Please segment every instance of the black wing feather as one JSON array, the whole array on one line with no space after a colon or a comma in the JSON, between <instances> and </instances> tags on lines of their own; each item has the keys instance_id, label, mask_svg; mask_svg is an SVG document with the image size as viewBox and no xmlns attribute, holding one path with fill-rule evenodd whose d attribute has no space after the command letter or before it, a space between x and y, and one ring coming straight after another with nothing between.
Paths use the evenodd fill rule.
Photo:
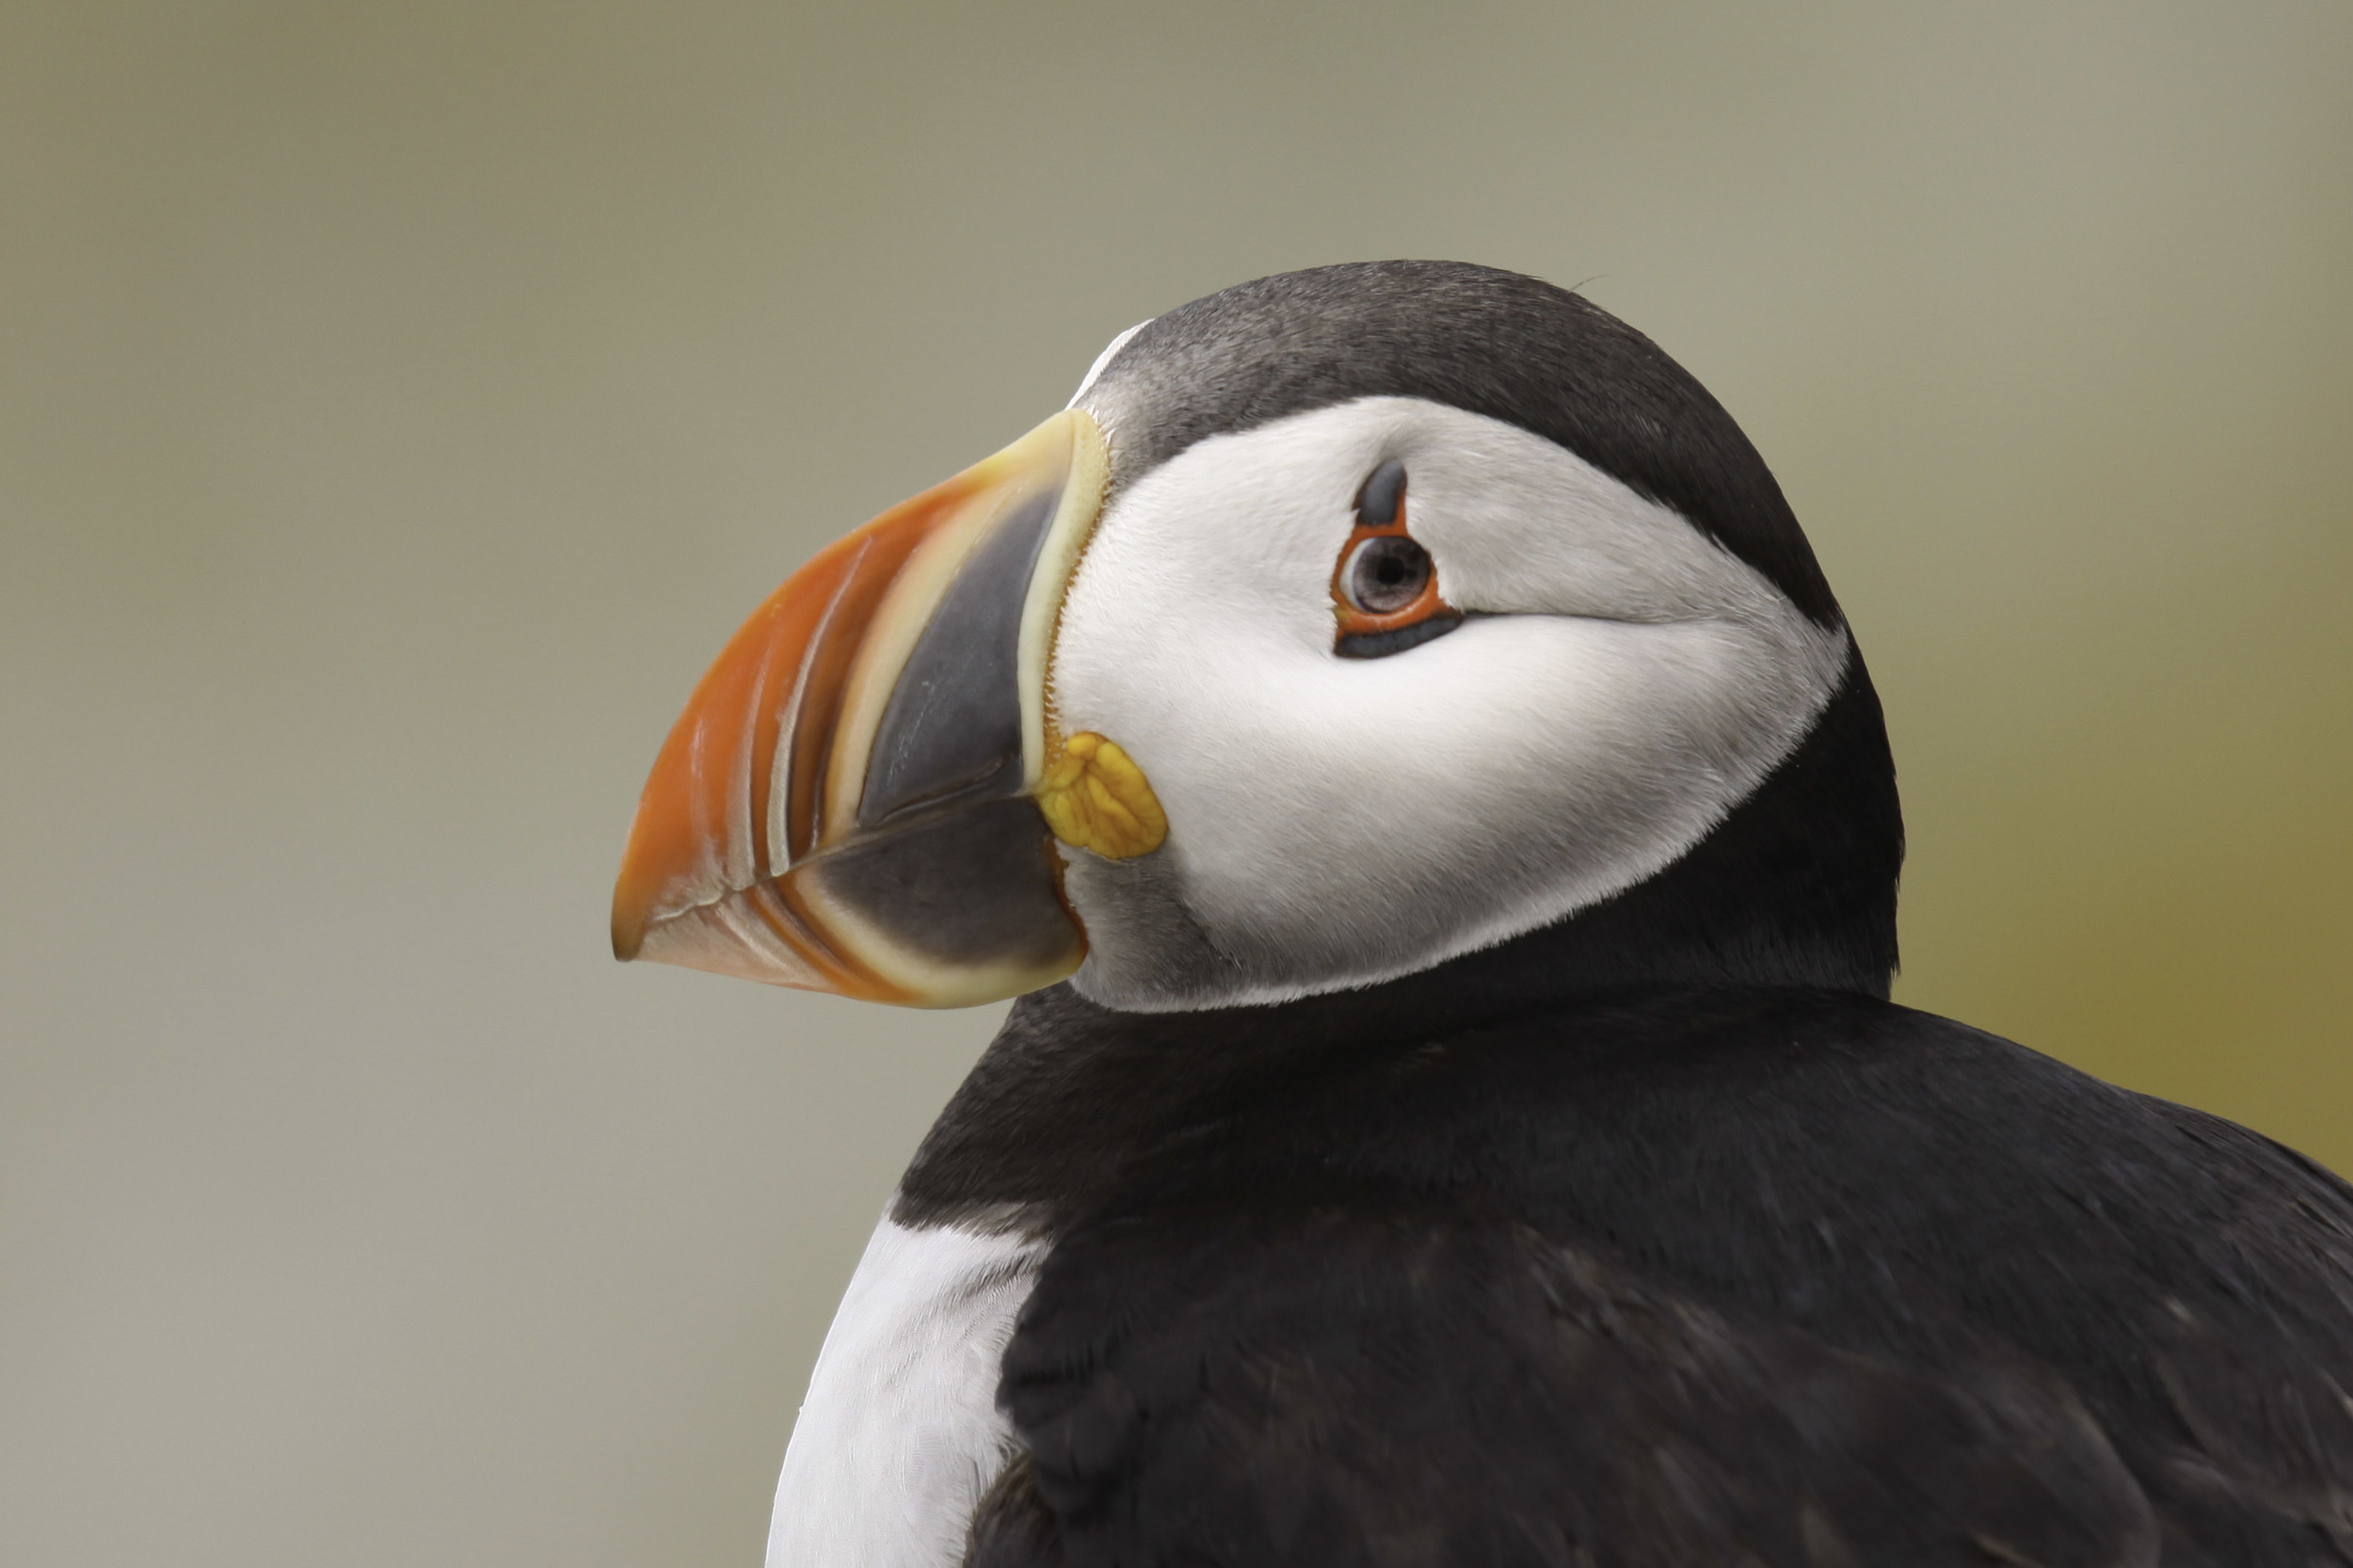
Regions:
<instances>
[{"instance_id":1,"label":"black wing feather","mask_svg":"<svg viewBox=\"0 0 2353 1568\"><path fill-rule=\"evenodd\" d=\"M978 1525L972 1561L984 1568L1112 1564L1615 1565L1639 1568L1744 1562L1797 1568L2012 1562L2068 1568L2156 1562L2157 1526L2139 1487L2069 1388L2023 1360L1987 1358L1940 1376L1830 1348L1800 1332L1711 1310L1629 1269L1507 1223L1330 1208L1306 1212L1167 1215L1071 1240L1050 1263L1008 1360L1003 1397L1030 1456L997 1490Z\"/></svg>"}]
</instances>

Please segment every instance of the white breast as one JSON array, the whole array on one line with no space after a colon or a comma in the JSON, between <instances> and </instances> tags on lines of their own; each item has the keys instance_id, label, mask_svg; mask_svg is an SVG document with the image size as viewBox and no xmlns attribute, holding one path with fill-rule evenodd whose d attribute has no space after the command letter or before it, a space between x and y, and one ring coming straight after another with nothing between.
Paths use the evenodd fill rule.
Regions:
<instances>
[{"instance_id":1,"label":"white breast","mask_svg":"<svg viewBox=\"0 0 2353 1568\"><path fill-rule=\"evenodd\" d=\"M767 1568L950 1568L963 1560L972 1511L1015 1450L1009 1425L994 1405L1001 1357L1047 1243L1015 1236L977 1234L947 1226L909 1230L886 1217L874 1231L824 1344L786 1455L768 1545Z\"/></svg>"}]
</instances>

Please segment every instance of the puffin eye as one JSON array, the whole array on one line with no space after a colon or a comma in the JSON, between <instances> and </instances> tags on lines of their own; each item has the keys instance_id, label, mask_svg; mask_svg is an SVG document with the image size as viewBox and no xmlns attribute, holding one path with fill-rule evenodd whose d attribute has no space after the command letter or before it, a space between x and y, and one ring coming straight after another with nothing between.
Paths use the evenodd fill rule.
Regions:
<instances>
[{"instance_id":1,"label":"puffin eye","mask_svg":"<svg viewBox=\"0 0 2353 1568\"><path fill-rule=\"evenodd\" d=\"M1419 598L1431 583L1434 568L1428 552L1416 540L1401 535L1383 535L1365 538L1352 551L1337 575L1342 593L1350 607L1368 615L1385 616L1406 609Z\"/></svg>"},{"instance_id":2,"label":"puffin eye","mask_svg":"<svg viewBox=\"0 0 2353 1568\"><path fill-rule=\"evenodd\" d=\"M1427 550L1406 532L1406 474L1402 463L1391 458L1375 469L1358 492L1356 525L1334 569L1331 590L1337 625L1334 653L1347 659L1374 659L1402 652L1451 631L1463 623L1464 616L1438 594L1435 564Z\"/></svg>"}]
</instances>

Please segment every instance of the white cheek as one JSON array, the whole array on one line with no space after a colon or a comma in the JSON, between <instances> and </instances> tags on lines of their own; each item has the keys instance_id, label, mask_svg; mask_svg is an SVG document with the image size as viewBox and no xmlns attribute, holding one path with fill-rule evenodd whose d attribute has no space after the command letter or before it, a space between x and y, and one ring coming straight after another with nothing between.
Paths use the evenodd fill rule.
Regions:
<instances>
[{"instance_id":1,"label":"white cheek","mask_svg":"<svg viewBox=\"0 0 2353 1568\"><path fill-rule=\"evenodd\" d=\"M1781 713L1756 713L1752 670L1776 651L1737 630L1710 625L1645 626L1556 617L1477 619L1446 638L1386 661L1301 659L1273 647L1181 673L1139 646L1123 662L1129 678L1092 682L1072 721L1109 726L1120 712L1156 715L1128 745L1170 811L1169 856L1195 918L1251 970L1314 969L1349 982L1381 973L1401 954L1465 950L1536 914L1546 919L1606 896L1688 848L1778 754L1777 739L1812 716L1794 702Z\"/></svg>"},{"instance_id":2,"label":"white cheek","mask_svg":"<svg viewBox=\"0 0 2353 1568\"><path fill-rule=\"evenodd\" d=\"M1132 741L1162 753L1176 736L1223 747L1247 743L1255 715L1278 725L1289 702L1280 692L1331 664L1335 625L1328 587L1334 562L1353 525L1346 474L1362 463L1360 440L1338 452L1292 453L1270 473L1257 464L1166 465L1112 509L1089 541L1063 607L1051 680L1055 712L1065 733L1098 728L1143 761Z\"/></svg>"},{"instance_id":3,"label":"white cheek","mask_svg":"<svg viewBox=\"0 0 2353 1568\"><path fill-rule=\"evenodd\" d=\"M1803 736L1845 665L1844 633L1813 626L1755 573L1667 514L1536 437L1457 411L1391 398L1326 410L1202 444L1148 475L1106 516L1071 585L1057 643L1053 698L1064 731L1100 730L1135 757L1168 811L1171 834L1147 869L1074 868L1071 891L1094 948L1080 988L1115 1005L1149 1007L1269 1000L1389 978L1549 921L1659 871L1710 829ZM1438 558L1441 589L1469 610L1545 605L1549 613L1476 614L1455 632L1397 656L1363 661L1336 658L1329 581L1360 476L1385 455L1406 457L1411 524ZM1132 951L1174 927L1197 931L1214 964L1172 982L1165 954ZM1180 902L1183 920L1135 920L1116 904L1146 895Z\"/></svg>"}]
</instances>

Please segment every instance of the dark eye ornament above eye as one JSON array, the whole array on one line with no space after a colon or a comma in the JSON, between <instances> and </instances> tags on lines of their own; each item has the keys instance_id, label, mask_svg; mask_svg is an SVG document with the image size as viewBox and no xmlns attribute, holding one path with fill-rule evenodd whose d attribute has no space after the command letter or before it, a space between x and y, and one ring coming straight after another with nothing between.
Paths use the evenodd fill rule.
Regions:
<instances>
[{"instance_id":1,"label":"dark eye ornament above eye","mask_svg":"<svg viewBox=\"0 0 2353 1568\"><path fill-rule=\"evenodd\" d=\"M1401 652L1454 630L1464 616L1438 595L1435 565L1426 549L1406 532L1404 467L1392 459L1377 468L1359 491L1356 525L1336 566L1332 589L1338 627L1334 652L1343 658L1376 658Z\"/></svg>"}]
</instances>

